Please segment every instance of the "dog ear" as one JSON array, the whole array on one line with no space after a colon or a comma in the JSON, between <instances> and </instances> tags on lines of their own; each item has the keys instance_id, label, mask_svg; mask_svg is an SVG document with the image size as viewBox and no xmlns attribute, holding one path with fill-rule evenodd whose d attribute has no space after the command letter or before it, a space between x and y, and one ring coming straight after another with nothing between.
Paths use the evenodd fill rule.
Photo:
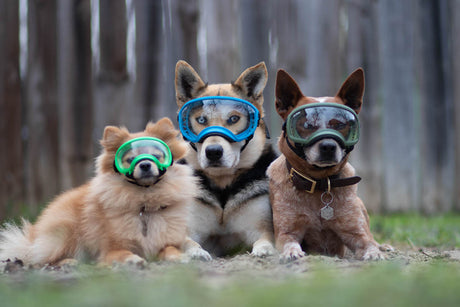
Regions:
<instances>
[{"instance_id":1,"label":"dog ear","mask_svg":"<svg viewBox=\"0 0 460 307\"><path fill-rule=\"evenodd\" d=\"M348 77L342 85L338 92L335 96L342 99L345 105L351 108L358 114L361 109L363 101L364 89L365 85L364 76L364 72L362 68L358 68L348 76Z\"/></svg>"},{"instance_id":2,"label":"dog ear","mask_svg":"<svg viewBox=\"0 0 460 307\"><path fill-rule=\"evenodd\" d=\"M248 68L244 71L241 74L235 82L232 82L232 86L236 87L243 91L244 95L249 98L253 98L256 102L262 95L268 79L268 74L266 66L264 62L261 62L256 65Z\"/></svg>"},{"instance_id":3,"label":"dog ear","mask_svg":"<svg viewBox=\"0 0 460 307\"><path fill-rule=\"evenodd\" d=\"M176 101L179 107L181 107L188 101L192 99L197 97L198 93L207 86L202 80L196 71L186 61L181 60L177 62L175 70L175 83L176 97Z\"/></svg>"},{"instance_id":4,"label":"dog ear","mask_svg":"<svg viewBox=\"0 0 460 307\"><path fill-rule=\"evenodd\" d=\"M285 71L281 68L277 73L275 89L275 103L276 109L279 115L285 120L291 111L297 104L298 101L304 96L295 80Z\"/></svg>"},{"instance_id":5,"label":"dog ear","mask_svg":"<svg viewBox=\"0 0 460 307\"><path fill-rule=\"evenodd\" d=\"M124 127L120 128L115 126L106 126L104 130L103 137L101 141L100 142L102 146L108 150L117 150L119 146L125 142L125 140L129 138L129 131L125 128Z\"/></svg>"},{"instance_id":6,"label":"dog ear","mask_svg":"<svg viewBox=\"0 0 460 307\"><path fill-rule=\"evenodd\" d=\"M151 122L148 122L146 126L145 131L147 134L154 136L161 132L166 131L175 130L174 124L172 122L169 118L165 117L159 120L155 123Z\"/></svg>"},{"instance_id":7,"label":"dog ear","mask_svg":"<svg viewBox=\"0 0 460 307\"><path fill-rule=\"evenodd\" d=\"M145 132L150 135L155 136L163 140L167 144L171 151L174 160L178 160L184 157L186 153L188 148L188 144L182 138L179 131L175 129L173 122L169 118L165 117L155 123L149 122L147 125Z\"/></svg>"}]
</instances>

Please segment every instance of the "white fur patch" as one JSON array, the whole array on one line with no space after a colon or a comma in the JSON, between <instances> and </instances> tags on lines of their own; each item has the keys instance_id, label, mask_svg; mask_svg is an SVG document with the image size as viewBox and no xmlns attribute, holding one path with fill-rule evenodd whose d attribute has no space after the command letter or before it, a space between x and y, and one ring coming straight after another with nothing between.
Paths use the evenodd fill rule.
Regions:
<instances>
[{"instance_id":1,"label":"white fur patch","mask_svg":"<svg viewBox=\"0 0 460 307\"><path fill-rule=\"evenodd\" d=\"M23 223L22 227L17 225L10 224L6 224L0 232L0 261L4 261L8 259L12 261L19 259L26 263L30 263L30 259L31 243L28 238L29 234L29 230L31 226L29 222L23 220L22 223Z\"/></svg>"}]
</instances>

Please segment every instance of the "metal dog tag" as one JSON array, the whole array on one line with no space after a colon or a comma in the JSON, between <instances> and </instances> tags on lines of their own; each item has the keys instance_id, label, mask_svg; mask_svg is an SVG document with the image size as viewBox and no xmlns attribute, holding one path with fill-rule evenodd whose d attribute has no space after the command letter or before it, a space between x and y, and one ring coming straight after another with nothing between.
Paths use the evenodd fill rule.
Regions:
<instances>
[{"instance_id":1,"label":"metal dog tag","mask_svg":"<svg viewBox=\"0 0 460 307\"><path fill-rule=\"evenodd\" d=\"M326 220L330 220L333 216L334 215L334 211L333 208L328 205L324 206L326 207L321 208L320 213L321 217Z\"/></svg>"},{"instance_id":2,"label":"metal dog tag","mask_svg":"<svg viewBox=\"0 0 460 307\"><path fill-rule=\"evenodd\" d=\"M329 206L333 201L334 197L332 193L329 191L325 191L327 192L322 193L321 198L321 202L325 205L324 207L320 209L320 214L322 218L326 220L330 220L334 215L334 210L333 208Z\"/></svg>"}]
</instances>

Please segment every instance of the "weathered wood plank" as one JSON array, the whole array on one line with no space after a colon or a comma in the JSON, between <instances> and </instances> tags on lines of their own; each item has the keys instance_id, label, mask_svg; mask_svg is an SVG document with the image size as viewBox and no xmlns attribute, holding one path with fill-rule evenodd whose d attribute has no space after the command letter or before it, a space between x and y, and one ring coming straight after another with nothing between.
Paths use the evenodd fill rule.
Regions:
<instances>
[{"instance_id":1,"label":"weathered wood plank","mask_svg":"<svg viewBox=\"0 0 460 307\"><path fill-rule=\"evenodd\" d=\"M26 123L27 135L25 176L27 185L27 200L33 212L37 212L39 203L52 198L59 189L59 166L58 133L60 125L57 113L57 105L56 46L57 40L55 31L49 31L56 28L56 1L46 1L28 0L28 42L27 75L25 81L26 113Z\"/></svg>"},{"instance_id":2,"label":"weathered wood plank","mask_svg":"<svg viewBox=\"0 0 460 307\"><path fill-rule=\"evenodd\" d=\"M379 99L380 80L379 75L380 66L378 54L379 45L374 42L378 34L376 22L377 15L375 2L364 0L358 0L347 3L346 11L348 28L346 38L346 72L349 73L361 66L365 71L365 93L362 111L359 115L361 126L360 140L351 156L351 161L357 172L363 179L359 186L359 194L370 212L380 212L382 208L382 194L381 179L383 167L382 163L381 130L382 116L381 112L382 108Z\"/></svg>"},{"instance_id":3,"label":"weathered wood plank","mask_svg":"<svg viewBox=\"0 0 460 307\"><path fill-rule=\"evenodd\" d=\"M62 190L77 186L86 181L93 173L93 153L92 142L93 124L92 83L90 15L90 0L70 0L68 1L58 1L57 6L58 26L57 24L58 46L59 53L57 59L59 110L59 154L60 170L59 177Z\"/></svg>"},{"instance_id":4,"label":"weathered wood plank","mask_svg":"<svg viewBox=\"0 0 460 307\"><path fill-rule=\"evenodd\" d=\"M0 147L2 150L0 162L0 168L2 171L2 182L0 185L0 221L11 211L17 214L12 207L16 202L24 200L23 177L23 152L21 131L22 125L22 114L21 84L19 68L19 28L18 1L0 1L0 115Z\"/></svg>"},{"instance_id":5,"label":"weathered wood plank","mask_svg":"<svg viewBox=\"0 0 460 307\"><path fill-rule=\"evenodd\" d=\"M419 182L420 174L419 163L420 159L419 140L417 121L418 103L416 95L416 82L414 72L416 63L414 61L414 26L415 14L413 9L414 1L382 0L378 2L378 35L376 42L379 46L380 68L380 94L382 106L382 128L383 172L382 185L383 193L382 198L384 211L402 211L415 210L419 208L421 187Z\"/></svg>"}]
</instances>

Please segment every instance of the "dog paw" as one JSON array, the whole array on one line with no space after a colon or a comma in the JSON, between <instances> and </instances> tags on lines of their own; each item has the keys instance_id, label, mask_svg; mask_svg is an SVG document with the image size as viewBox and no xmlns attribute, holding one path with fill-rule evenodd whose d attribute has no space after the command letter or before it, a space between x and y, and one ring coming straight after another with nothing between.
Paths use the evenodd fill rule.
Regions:
<instances>
[{"instance_id":1,"label":"dog paw","mask_svg":"<svg viewBox=\"0 0 460 307\"><path fill-rule=\"evenodd\" d=\"M275 250L273 246L269 241L265 240L259 240L254 243L251 255L258 257L264 257L271 256L275 254Z\"/></svg>"},{"instance_id":2,"label":"dog paw","mask_svg":"<svg viewBox=\"0 0 460 307\"><path fill-rule=\"evenodd\" d=\"M195 247L188 249L186 252L186 254L189 258L193 260L206 261L210 261L212 260L212 256L206 251L200 247Z\"/></svg>"},{"instance_id":3,"label":"dog paw","mask_svg":"<svg viewBox=\"0 0 460 307\"><path fill-rule=\"evenodd\" d=\"M283 263L287 263L295 260L305 256L305 252L303 252L299 244L297 243L289 243L285 245L283 253L280 256L280 262Z\"/></svg>"},{"instance_id":4,"label":"dog paw","mask_svg":"<svg viewBox=\"0 0 460 307\"><path fill-rule=\"evenodd\" d=\"M143 258L137 255L133 254L125 258L123 264L127 265L134 266L141 268L143 268L147 266L147 261Z\"/></svg>"},{"instance_id":5,"label":"dog paw","mask_svg":"<svg viewBox=\"0 0 460 307\"><path fill-rule=\"evenodd\" d=\"M363 260L368 261L381 260L385 260L386 258L384 254L378 248L374 246L372 246L366 250L361 258Z\"/></svg>"}]
</instances>

